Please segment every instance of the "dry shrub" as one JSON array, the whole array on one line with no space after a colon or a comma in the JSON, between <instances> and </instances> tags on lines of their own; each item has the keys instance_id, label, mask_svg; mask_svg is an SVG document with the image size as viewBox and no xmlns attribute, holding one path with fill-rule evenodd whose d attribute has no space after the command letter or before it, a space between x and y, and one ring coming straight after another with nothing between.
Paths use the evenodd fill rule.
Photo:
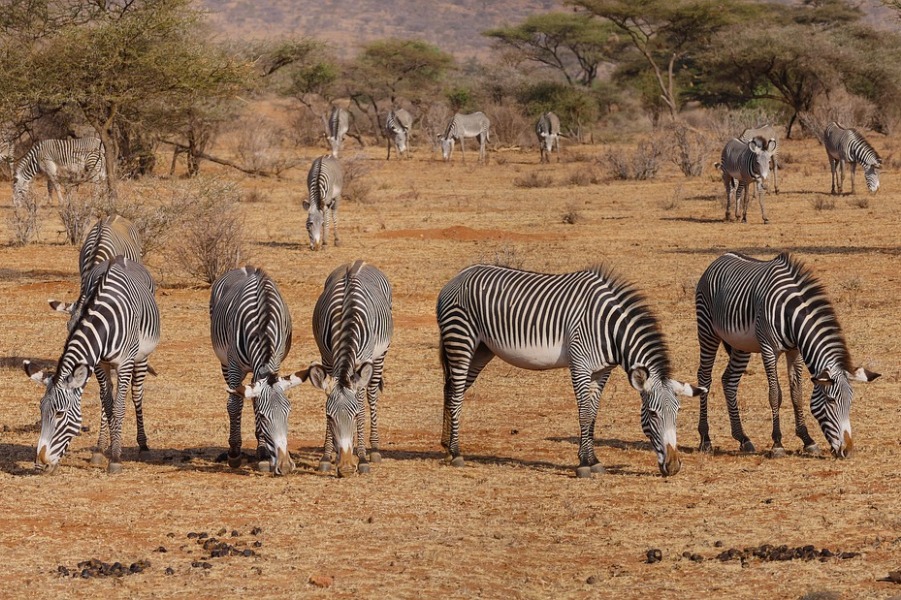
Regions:
<instances>
[{"instance_id":1,"label":"dry shrub","mask_svg":"<svg viewBox=\"0 0 901 600\"><path fill-rule=\"evenodd\" d=\"M719 145L714 136L707 132L690 126L685 123L674 123L668 127L665 134L670 143L670 157L672 161L686 177L698 177L702 175L705 167L712 162L711 158Z\"/></svg>"},{"instance_id":2,"label":"dry shrub","mask_svg":"<svg viewBox=\"0 0 901 600\"><path fill-rule=\"evenodd\" d=\"M422 126L429 140L433 152L439 148L437 140L439 136L443 135L453 115L449 108L444 103L436 103L429 106L424 113L422 121Z\"/></svg>"},{"instance_id":3,"label":"dry shrub","mask_svg":"<svg viewBox=\"0 0 901 600\"><path fill-rule=\"evenodd\" d=\"M490 136L492 142L507 146L528 145L534 136L531 132L531 125L515 107L504 105L494 105L487 107L484 111L491 121Z\"/></svg>"},{"instance_id":4,"label":"dry shrub","mask_svg":"<svg viewBox=\"0 0 901 600\"><path fill-rule=\"evenodd\" d=\"M342 163L344 175L341 199L351 202L368 203L372 201L371 194L374 185L368 176L370 173L370 167L368 166L364 155L358 154Z\"/></svg>"},{"instance_id":5,"label":"dry shrub","mask_svg":"<svg viewBox=\"0 0 901 600\"><path fill-rule=\"evenodd\" d=\"M831 210L835 209L836 205L835 199L829 196L818 196L813 202L813 208L817 211Z\"/></svg>"},{"instance_id":6,"label":"dry shrub","mask_svg":"<svg viewBox=\"0 0 901 600\"><path fill-rule=\"evenodd\" d=\"M501 155L495 154L495 163L500 166L506 165L508 161L507 157L503 155Z\"/></svg>"},{"instance_id":7,"label":"dry shrub","mask_svg":"<svg viewBox=\"0 0 901 600\"><path fill-rule=\"evenodd\" d=\"M579 208L575 204L571 203L567 205L567 206L562 218L562 223L573 225L583 220L583 216Z\"/></svg>"},{"instance_id":8,"label":"dry shrub","mask_svg":"<svg viewBox=\"0 0 901 600\"><path fill-rule=\"evenodd\" d=\"M287 154L284 150L285 140L284 129L275 125L263 117L256 116L243 119L237 126L237 137L235 145L237 154L243 167L251 171L278 174L290 168L297 166L298 161Z\"/></svg>"},{"instance_id":9,"label":"dry shrub","mask_svg":"<svg viewBox=\"0 0 901 600\"><path fill-rule=\"evenodd\" d=\"M96 207L99 203L99 194L95 193L97 199L93 201L80 200L71 190L65 190L63 194L63 204L58 207L58 213L64 227L67 243L74 245L80 244L95 220Z\"/></svg>"},{"instance_id":10,"label":"dry shrub","mask_svg":"<svg viewBox=\"0 0 901 600\"><path fill-rule=\"evenodd\" d=\"M605 158L614 179L623 180L649 180L655 178L660 168L661 160L664 153L663 145L659 138L651 138L640 142L635 150L630 152L622 149L608 151Z\"/></svg>"},{"instance_id":11,"label":"dry shrub","mask_svg":"<svg viewBox=\"0 0 901 600\"><path fill-rule=\"evenodd\" d=\"M866 209L870 207L870 198L868 193L863 195L859 195L852 198L848 201L851 205L862 209Z\"/></svg>"},{"instance_id":12,"label":"dry shrub","mask_svg":"<svg viewBox=\"0 0 901 600\"><path fill-rule=\"evenodd\" d=\"M248 190L244 196L243 201L245 203L253 204L254 203L260 203L265 202L268 198L267 194L256 188Z\"/></svg>"},{"instance_id":13,"label":"dry shrub","mask_svg":"<svg viewBox=\"0 0 901 600\"><path fill-rule=\"evenodd\" d=\"M38 230L38 226L37 203L35 195L30 191L17 197L14 196L13 209L10 219L10 223L16 245L24 245L31 242Z\"/></svg>"},{"instance_id":14,"label":"dry shrub","mask_svg":"<svg viewBox=\"0 0 901 600\"><path fill-rule=\"evenodd\" d=\"M683 186L680 184L675 186L670 196L665 199L660 201L660 207L666 211L670 211L679 207L684 197Z\"/></svg>"},{"instance_id":15,"label":"dry shrub","mask_svg":"<svg viewBox=\"0 0 901 600\"><path fill-rule=\"evenodd\" d=\"M858 96L848 93L841 89L836 89L829 97L816 104L811 110L799 114L799 120L806 131L814 136L822 143L826 127L833 121L837 122L844 127L868 127L873 124L878 108L871 102Z\"/></svg>"},{"instance_id":16,"label":"dry shrub","mask_svg":"<svg viewBox=\"0 0 901 600\"><path fill-rule=\"evenodd\" d=\"M592 162L595 160L595 156L586 152L574 151L576 152L568 152L566 156L568 162Z\"/></svg>"},{"instance_id":17,"label":"dry shrub","mask_svg":"<svg viewBox=\"0 0 901 600\"><path fill-rule=\"evenodd\" d=\"M716 146L722 147L728 140L738 137L745 129L758 127L768 124L774 125L780 121L778 115L763 109L715 109L704 111L693 123L697 128L707 131Z\"/></svg>"},{"instance_id":18,"label":"dry shrub","mask_svg":"<svg viewBox=\"0 0 901 600\"><path fill-rule=\"evenodd\" d=\"M553 186L553 178L549 175L535 171L531 171L525 176L514 178L513 183L515 187L524 188L545 188Z\"/></svg>"},{"instance_id":19,"label":"dry shrub","mask_svg":"<svg viewBox=\"0 0 901 600\"><path fill-rule=\"evenodd\" d=\"M475 263L484 264L488 264L518 269L524 268L525 258L518 253L516 246L505 244L487 253L480 254Z\"/></svg>"},{"instance_id":20,"label":"dry shrub","mask_svg":"<svg viewBox=\"0 0 901 600\"><path fill-rule=\"evenodd\" d=\"M296 113L292 119L291 126L286 133L288 140L293 146L298 148L313 147L318 147L322 145L325 134L325 126L323 122L323 118L314 114L312 110L306 108Z\"/></svg>"}]
</instances>

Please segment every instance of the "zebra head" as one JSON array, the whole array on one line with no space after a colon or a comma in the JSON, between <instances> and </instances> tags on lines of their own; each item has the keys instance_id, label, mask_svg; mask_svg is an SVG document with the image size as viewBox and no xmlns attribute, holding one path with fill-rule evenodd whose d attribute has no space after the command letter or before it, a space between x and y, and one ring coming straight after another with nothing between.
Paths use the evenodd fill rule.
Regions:
<instances>
[{"instance_id":1,"label":"zebra head","mask_svg":"<svg viewBox=\"0 0 901 600\"><path fill-rule=\"evenodd\" d=\"M850 381L868 382L878 378L881 374L870 372L861 367L852 373L836 365L823 370L812 378L814 388L811 400L811 411L818 422L829 444L833 455L837 458L848 458L853 449L853 442L850 421L850 410L853 394Z\"/></svg>"},{"instance_id":2,"label":"zebra head","mask_svg":"<svg viewBox=\"0 0 901 600\"><path fill-rule=\"evenodd\" d=\"M324 242L324 238L323 234L324 230L325 213L323 203L314 202L312 203L306 199L303 203L304 210L308 210L308 217L306 222L306 226L309 238L310 249L314 251L320 250Z\"/></svg>"},{"instance_id":3,"label":"zebra head","mask_svg":"<svg viewBox=\"0 0 901 600\"><path fill-rule=\"evenodd\" d=\"M255 430L257 439L261 441L268 452L270 469L276 475L284 475L293 471L295 464L291 458L288 449L288 416L290 412L290 403L285 393L289 389L303 383L308 378L308 370L302 370L283 378L273 374L260 378L250 386L241 386L228 392L248 399L252 399L256 418Z\"/></svg>"},{"instance_id":4,"label":"zebra head","mask_svg":"<svg viewBox=\"0 0 901 600\"><path fill-rule=\"evenodd\" d=\"M769 178L770 160L776 148L776 140L772 139L766 140L761 137L756 137L748 142L748 147L753 154L751 165L751 172L754 176L757 184L766 189L766 182Z\"/></svg>"},{"instance_id":5,"label":"zebra head","mask_svg":"<svg viewBox=\"0 0 901 600\"><path fill-rule=\"evenodd\" d=\"M455 138L452 137L448 138L441 136L438 139L441 146L443 159L445 161L449 161L451 157L455 144Z\"/></svg>"},{"instance_id":6,"label":"zebra head","mask_svg":"<svg viewBox=\"0 0 901 600\"><path fill-rule=\"evenodd\" d=\"M405 130L401 128L394 128L393 133L395 144L397 148L397 152L400 154L404 154L406 152L407 140L407 135Z\"/></svg>"},{"instance_id":7,"label":"zebra head","mask_svg":"<svg viewBox=\"0 0 901 600\"><path fill-rule=\"evenodd\" d=\"M677 446L676 417L680 407L677 395L698 396L705 390L673 379L666 379L650 373L646 367L639 366L632 369L629 375L631 385L640 393L642 401L641 412L642 429L650 441L657 455L658 466L663 476L675 475L680 471L682 462Z\"/></svg>"},{"instance_id":8,"label":"zebra head","mask_svg":"<svg viewBox=\"0 0 901 600\"><path fill-rule=\"evenodd\" d=\"M27 359L23 364L26 373L32 380L46 387L40 403L41 415L41 433L38 441L35 468L44 473L49 474L54 472L74 436L80 434L82 421L81 410L81 398L84 387L90 374L90 368L86 365L78 365L68 374L61 373L55 374L36 369Z\"/></svg>"},{"instance_id":9,"label":"zebra head","mask_svg":"<svg viewBox=\"0 0 901 600\"><path fill-rule=\"evenodd\" d=\"M879 170L882 166L882 162L880 158L877 157L873 163L869 164L863 164L865 179L868 190L872 193L877 192L880 186L879 175Z\"/></svg>"},{"instance_id":10,"label":"zebra head","mask_svg":"<svg viewBox=\"0 0 901 600\"><path fill-rule=\"evenodd\" d=\"M338 450L338 477L350 476L358 469L354 454L358 420L361 416L362 404L360 397L368 384L373 372L373 364L367 360L356 371L334 377L329 376L322 365L312 364L309 371L310 382L316 387L327 393L326 406L327 427Z\"/></svg>"}]
</instances>

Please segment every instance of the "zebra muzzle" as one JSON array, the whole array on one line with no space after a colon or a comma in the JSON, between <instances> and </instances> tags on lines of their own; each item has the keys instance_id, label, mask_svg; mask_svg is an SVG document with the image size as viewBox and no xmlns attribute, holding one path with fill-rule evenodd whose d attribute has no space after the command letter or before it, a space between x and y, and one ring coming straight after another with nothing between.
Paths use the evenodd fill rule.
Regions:
<instances>
[{"instance_id":1,"label":"zebra muzzle","mask_svg":"<svg viewBox=\"0 0 901 600\"><path fill-rule=\"evenodd\" d=\"M277 475L286 475L292 472L295 468L295 464L287 451L279 447L276 452L276 460L274 473Z\"/></svg>"},{"instance_id":2,"label":"zebra muzzle","mask_svg":"<svg viewBox=\"0 0 901 600\"><path fill-rule=\"evenodd\" d=\"M841 445L834 453L836 457L840 459L849 458L853 450L853 440L849 432L845 431L843 434L843 441Z\"/></svg>"},{"instance_id":3,"label":"zebra muzzle","mask_svg":"<svg viewBox=\"0 0 901 600\"><path fill-rule=\"evenodd\" d=\"M660 468L662 476L672 476L677 474L681 470L682 462L680 454L677 448L667 443L666 452L666 456L664 462L660 464Z\"/></svg>"}]
</instances>

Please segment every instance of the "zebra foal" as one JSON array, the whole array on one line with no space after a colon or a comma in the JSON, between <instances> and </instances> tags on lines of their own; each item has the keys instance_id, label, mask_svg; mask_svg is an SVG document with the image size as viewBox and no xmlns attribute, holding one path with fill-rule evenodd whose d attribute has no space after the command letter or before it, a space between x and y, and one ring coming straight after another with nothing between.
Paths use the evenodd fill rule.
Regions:
<instances>
[{"instance_id":1,"label":"zebra foal","mask_svg":"<svg viewBox=\"0 0 901 600\"><path fill-rule=\"evenodd\" d=\"M830 164L832 179L831 195L843 193L844 173L844 164L849 163L851 171L851 193L854 194L854 180L857 163L863 167L867 188L871 193L875 193L880 186L878 169L882 168L882 161L878 154L862 135L854 129L845 128L836 122L832 122L826 128L823 140Z\"/></svg>"},{"instance_id":2,"label":"zebra foal","mask_svg":"<svg viewBox=\"0 0 901 600\"><path fill-rule=\"evenodd\" d=\"M326 437L319 471L329 471L335 443L338 448L338 476L352 475L357 469L361 473L369 472L364 435L364 395L368 401L370 421L370 462L380 462L377 411L378 396L383 386L382 378L384 363L393 333L392 294L388 280L379 269L360 260L340 266L329 275L314 308L312 326L322 362L312 364L309 369L309 378L312 384L326 393Z\"/></svg>"},{"instance_id":3,"label":"zebra foal","mask_svg":"<svg viewBox=\"0 0 901 600\"><path fill-rule=\"evenodd\" d=\"M329 156L323 156L314 160L308 173L307 183L308 187L308 198L303 201L303 208L308 211L306 226L311 250L317 251L327 244L329 221L332 225L334 242L335 246L340 246L337 229L337 212L343 186L344 178L343 168L337 159Z\"/></svg>"},{"instance_id":4,"label":"zebra foal","mask_svg":"<svg viewBox=\"0 0 901 600\"><path fill-rule=\"evenodd\" d=\"M752 353L760 353L766 372L772 416L772 457L784 456L779 416L782 398L777 372L777 361L785 353L795 422L795 433L802 441L806 452L815 453L819 451L805 424L801 393L802 369L807 366L814 384L810 405L833 454L843 459L852 451L850 411L853 392L850 381L872 381L880 375L861 368L853 368L845 340L825 290L813 274L798 260L784 253L769 261L762 261L734 252L715 259L700 278L696 292L696 309L700 359L697 383L706 390L700 396L699 432L701 450L712 450L706 408L713 364L720 345L725 346L730 359L722 378L733 438L739 442L741 451L754 452L754 446L742 428L737 399L737 390Z\"/></svg>"},{"instance_id":5,"label":"zebra foal","mask_svg":"<svg viewBox=\"0 0 901 600\"><path fill-rule=\"evenodd\" d=\"M657 321L637 291L601 266L566 274L544 274L491 265L468 266L443 287L438 297L436 313L440 332L440 355L444 373L444 418L441 444L447 452L446 461L457 467L465 464L459 446L459 430L463 396L485 366L496 356L517 367L538 370L568 367L578 406L580 432L578 477L586 477L603 470L594 450L594 430L600 396L613 368L622 366L641 398L641 425L656 454L660 472L665 476L674 475L682 468L676 438L676 417L680 404L675 394L698 395L699 389L672 379L668 351Z\"/></svg>"}]
</instances>

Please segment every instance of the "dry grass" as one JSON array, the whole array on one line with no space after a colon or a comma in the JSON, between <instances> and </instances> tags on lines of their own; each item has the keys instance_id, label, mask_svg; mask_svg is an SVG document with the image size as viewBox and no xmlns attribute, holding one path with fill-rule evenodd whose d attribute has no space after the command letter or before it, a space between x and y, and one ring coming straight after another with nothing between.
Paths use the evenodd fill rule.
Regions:
<instances>
[{"instance_id":1,"label":"dry grass","mask_svg":"<svg viewBox=\"0 0 901 600\"><path fill-rule=\"evenodd\" d=\"M298 207L307 172L297 168L281 180L268 180L264 201L239 204L250 254L276 279L293 313L294 343L283 370L302 368L318 357L310 326L313 305L327 274L337 265L362 256L384 270L394 286L395 335L385 367L386 387L380 404L384 460L367 476L344 480L315 472L324 426L322 394L306 385L292 390L289 443L300 468L288 477L276 478L215 462L227 445L226 393L209 340L208 294L157 254L147 255L150 270L164 281L158 295L164 336L151 361L160 376L148 380L144 411L152 451L140 460L135 449L133 411L126 408L124 474L112 477L87 463L99 424L96 383L88 384L82 414L91 431L75 439L58 475L43 478L32 474L40 389L23 378L21 358L56 359L65 337L65 323L48 312L45 298L73 299L77 294L77 248L63 244L58 220L41 219L38 244L16 248L8 225L11 201L0 202L0 323L0 381L5 391L0 408L1 587L7 597L253 597L419 598L452 597L575 598L796 598L832 592L843 598L884 598L898 591L877 579L900 567L901 493L898 466L900 296L897 281L901 205L895 171L883 171L885 185L865 216L843 201L830 210L815 211L807 199L830 183L821 149L814 140L784 143L800 165L813 165L809 177L794 163L785 169L784 189L769 205L770 225L722 223L720 181L686 178L668 163L653 182L617 181L604 186L557 188L559 194L513 187L514 177L538 166L537 152L511 153L508 165L448 166L424 151L409 161L385 162L381 146L366 149L372 201L342 204L340 222L343 245L314 254L305 248L304 212ZM567 371L525 372L495 360L480 376L464 403L461 442L469 463L459 470L441 462L442 375L437 356L436 295L445 282L477 257L558 273L605 260L645 292L668 337L675 375L693 381L698 359L691 287L712 259L731 248L768 259L784 248L794 251L816 270L834 300L855 361L885 375L871 385L857 385L852 417L857 453L847 461L802 457L787 405L781 413L788 458L765 458L771 427L763 368L755 356L739 390L745 426L761 453L741 456L730 434L719 380L726 358L718 356L710 407L714 455L696 454L698 403L684 399L677 429L685 463L677 477L662 479L641 430L638 398L619 369L613 373L601 399L595 441L607 475L575 480L577 415ZM861 552L859 558L806 562L721 562L712 558L722 551L767 543ZM143 574L99 580L60 578L56 568L89 560L153 563ZM257 556L210 558L188 533L222 530L240 534L227 542L253 548ZM208 166L211 173L234 180L245 192L260 184ZM244 448L254 449L250 405L244 412ZM571 204L580 208L578 224L563 224L559 215ZM575 147L571 155L601 155L600 147ZM560 181L585 164L561 163ZM299 155L308 165L322 148L304 148ZM645 562L651 548L661 549L661 562ZM660 206L681 185L681 201ZM808 413L816 440L825 443Z\"/></svg>"}]
</instances>

